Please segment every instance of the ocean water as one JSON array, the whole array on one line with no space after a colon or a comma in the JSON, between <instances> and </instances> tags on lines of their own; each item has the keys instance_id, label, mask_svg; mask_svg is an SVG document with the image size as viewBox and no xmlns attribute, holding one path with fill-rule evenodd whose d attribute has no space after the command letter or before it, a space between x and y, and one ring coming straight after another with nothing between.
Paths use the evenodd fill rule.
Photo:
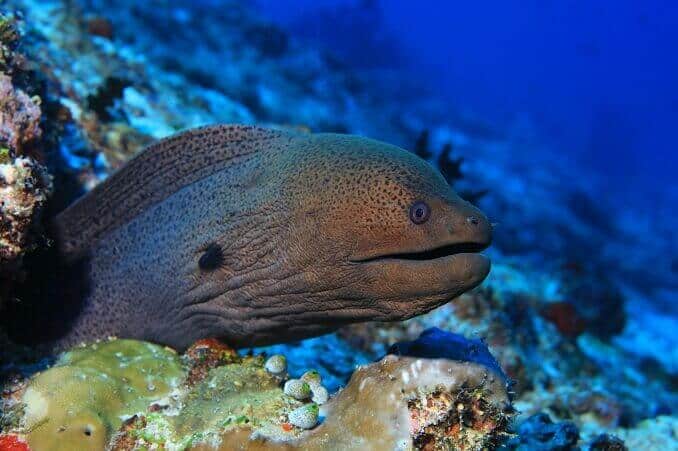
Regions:
<instances>
[{"instance_id":1,"label":"ocean water","mask_svg":"<svg viewBox=\"0 0 678 451\"><path fill-rule=\"evenodd\" d=\"M505 126L527 115L555 151L566 154L573 162L602 174L621 195L632 191L663 192L675 181L675 144L673 128L677 118L675 78L678 73L678 62L673 56L678 45L678 33L675 26L678 8L674 2L652 1L641 4L632 1L500 2L469 3L434 1L421 5L405 1L306 1L278 2L258 1L262 13L304 39L334 51L350 64L361 68L394 70L401 82L427 88L430 95L448 103L451 109L469 109L494 124Z\"/></svg>"},{"instance_id":2,"label":"ocean water","mask_svg":"<svg viewBox=\"0 0 678 451\"><path fill-rule=\"evenodd\" d=\"M612 449L610 435L624 441L628 449L678 449L678 243L677 230L678 3L667 0L474 2L375 0L148 0L4 0L0 12L15 19L21 42L8 45L22 59L0 59L0 68L15 89L41 98L38 145L20 154L39 162L54 179L47 206L41 208L35 224L48 223L56 213L105 180L147 144L185 129L214 123L243 123L301 131L347 133L378 139L414 152L440 170L456 191L484 212L493 224L492 270L479 289L429 313L400 323L351 326L329 335L263 348L245 346L242 352L285 353L292 375L317 367L331 393L346 384L356 367L381 358L395 342L411 341L431 326L483 342L514 384L514 436L495 445L511 449ZM47 241L38 233L27 242L24 262L0 267L0 280L19 284L39 279L32 265ZM45 364L7 345L0 354L0 377L19 372L27 376ZM11 313L32 306L24 300L0 302L0 314L12 324ZM12 147L0 126L0 150ZM0 25L0 43L10 38ZM0 295L14 292L8 283Z\"/></svg>"}]
</instances>

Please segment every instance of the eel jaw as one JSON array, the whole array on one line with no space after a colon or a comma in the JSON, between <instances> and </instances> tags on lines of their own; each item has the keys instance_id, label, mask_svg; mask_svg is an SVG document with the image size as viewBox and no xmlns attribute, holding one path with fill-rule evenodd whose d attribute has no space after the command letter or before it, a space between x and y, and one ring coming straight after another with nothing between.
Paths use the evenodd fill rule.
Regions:
<instances>
[{"instance_id":1,"label":"eel jaw","mask_svg":"<svg viewBox=\"0 0 678 451\"><path fill-rule=\"evenodd\" d=\"M408 318L428 311L453 299L480 284L489 273L491 264L489 258L479 253L487 247L489 243L464 242L448 244L416 252L393 253L362 259L351 259L352 263L371 280L367 291L373 299L383 299L387 301L395 301L401 307L394 307L393 318L398 319Z\"/></svg>"}]
</instances>

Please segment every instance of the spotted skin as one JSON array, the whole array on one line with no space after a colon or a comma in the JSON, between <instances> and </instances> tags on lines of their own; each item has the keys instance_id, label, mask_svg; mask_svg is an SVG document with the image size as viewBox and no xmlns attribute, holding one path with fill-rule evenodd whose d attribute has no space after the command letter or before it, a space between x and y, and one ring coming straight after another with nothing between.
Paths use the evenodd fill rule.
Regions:
<instances>
[{"instance_id":1,"label":"spotted skin","mask_svg":"<svg viewBox=\"0 0 678 451\"><path fill-rule=\"evenodd\" d=\"M88 288L81 311L58 347L113 335L162 343L180 350L202 337L220 337L235 346L253 346L288 341L326 333L351 322L401 320L430 310L480 283L489 271L489 260L474 252L490 244L491 228L482 212L459 198L436 170L414 155L396 147L361 137L329 134L303 134L241 126L214 126L191 130L153 144L115 174L56 218L61 253L70 261L86 259ZM410 219L410 207L420 201L430 207L430 217L418 225ZM473 252L450 251L441 256L424 253L460 243L473 243Z\"/></svg>"}]
</instances>

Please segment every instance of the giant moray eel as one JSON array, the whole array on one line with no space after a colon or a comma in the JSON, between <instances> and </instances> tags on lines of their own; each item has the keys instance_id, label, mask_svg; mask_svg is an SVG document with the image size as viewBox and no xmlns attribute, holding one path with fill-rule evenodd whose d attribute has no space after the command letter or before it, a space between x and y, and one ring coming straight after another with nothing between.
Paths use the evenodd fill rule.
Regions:
<instances>
[{"instance_id":1,"label":"giant moray eel","mask_svg":"<svg viewBox=\"0 0 678 451\"><path fill-rule=\"evenodd\" d=\"M489 271L489 260L478 253L491 242L491 227L483 213L457 196L436 169L414 155L399 148L362 137L333 134L303 134L245 126L212 126L183 132L148 147L115 174L56 217L60 252L71 262L84 262L87 289L80 309L58 347L112 335L161 343L181 350L202 337L220 337L235 346L262 345L320 335L352 322L401 320L427 312L481 283Z\"/></svg>"}]
</instances>

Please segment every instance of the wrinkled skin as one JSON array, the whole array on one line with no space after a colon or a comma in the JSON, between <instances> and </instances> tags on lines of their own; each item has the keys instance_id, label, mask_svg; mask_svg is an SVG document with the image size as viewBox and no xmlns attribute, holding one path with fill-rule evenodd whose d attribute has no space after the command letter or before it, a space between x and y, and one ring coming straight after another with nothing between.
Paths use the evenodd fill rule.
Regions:
<instances>
[{"instance_id":1,"label":"wrinkled skin","mask_svg":"<svg viewBox=\"0 0 678 451\"><path fill-rule=\"evenodd\" d=\"M60 342L61 347L110 335L152 341L183 349L201 337L220 337L235 346L252 346L288 341L326 333L350 322L402 320L429 311L479 284L489 272L489 259L477 253L491 243L491 228L483 213L458 197L435 169L414 155L396 147L357 136L296 134L250 127L218 126L189 131L152 146L57 218L62 251L69 260L86 261L88 286L82 311ZM411 219L410 208L419 201L429 206L428 220L418 224Z\"/></svg>"}]
</instances>

